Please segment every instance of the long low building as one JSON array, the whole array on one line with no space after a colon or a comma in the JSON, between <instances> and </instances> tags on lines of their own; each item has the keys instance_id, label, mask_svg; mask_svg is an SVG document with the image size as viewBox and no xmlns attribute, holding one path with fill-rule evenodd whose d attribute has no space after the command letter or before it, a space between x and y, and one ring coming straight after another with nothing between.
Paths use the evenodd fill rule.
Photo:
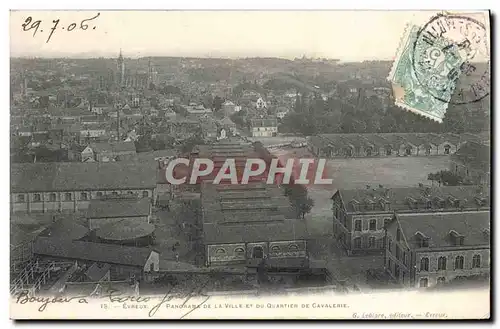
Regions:
<instances>
[{"instance_id":1,"label":"long low building","mask_svg":"<svg viewBox=\"0 0 500 329\"><path fill-rule=\"evenodd\" d=\"M380 157L403 156L425 156L450 155L455 153L466 142L475 142L482 143L484 138L480 135L465 133L460 135L449 133L444 134L426 133L374 133L356 134L353 133L349 134L323 134L308 137L308 148L315 156L332 158L337 157L343 158L350 157Z\"/></svg>"},{"instance_id":2,"label":"long low building","mask_svg":"<svg viewBox=\"0 0 500 329\"><path fill-rule=\"evenodd\" d=\"M117 162L109 163L29 163L11 164L11 211L16 212L73 212L87 209L91 200L113 197L136 195L141 198L154 199L157 176L157 164L154 162L136 163Z\"/></svg>"},{"instance_id":3,"label":"long low building","mask_svg":"<svg viewBox=\"0 0 500 329\"><path fill-rule=\"evenodd\" d=\"M268 267L283 268L303 268L307 266L307 233L305 221L294 218L290 211L290 204L278 186L253 183L244 186L226 185L214 185L203 182L201 192L204 239L207 265L212 266L232 264L257 264L264 259Z\"/></svg>"}]
</instances>

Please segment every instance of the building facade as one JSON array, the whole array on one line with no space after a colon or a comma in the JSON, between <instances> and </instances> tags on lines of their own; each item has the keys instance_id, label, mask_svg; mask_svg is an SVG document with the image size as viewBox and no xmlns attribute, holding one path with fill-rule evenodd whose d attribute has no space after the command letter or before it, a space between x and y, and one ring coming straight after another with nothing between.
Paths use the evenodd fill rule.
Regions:
<instances>
[{"instance_id":1,"label":"building facade","mask_svg":"<svg viewBox=\"0 0 500 329\"><path fill-rule=\"evenodd\" d=\"M91 200L122 196L127 197L133 194L152 200L155 198L157 167L155 163L127 163L123 162L105 163L35 163L13 164L11 168L11 212L74 212L87 209Z\"/></svg>"},{"instance_id":2,"label":"building facade","mask_svg":"<svg viewBox=\"0 0 500 329\"><path fill-rule=\"evenodd\" d=\"M490 270L490 212L485 210L480 212L468 212L413 214L395 214L386 229L385 244L385 269L397 282L406 287L425 288L447 283L456 279L474 276L489 276Z\"/></svg>"},{"instance_id":3,"label":"building facade","mask_svg":"<svg viewBox=\"0 0 500 329\"><path fill-rule=\"evenodd\" d=\"M429 187L423 186L417 187L388 189L383 187L352 190L339 190L332 196L333 208L333 230L335 240L351 255L369 252L383 252L384 245L385 227L390 221L394 212L408 214L453 212L489 210L490 206L489 191L479 186L461 186Z\"/></svg>"}]
</instances>

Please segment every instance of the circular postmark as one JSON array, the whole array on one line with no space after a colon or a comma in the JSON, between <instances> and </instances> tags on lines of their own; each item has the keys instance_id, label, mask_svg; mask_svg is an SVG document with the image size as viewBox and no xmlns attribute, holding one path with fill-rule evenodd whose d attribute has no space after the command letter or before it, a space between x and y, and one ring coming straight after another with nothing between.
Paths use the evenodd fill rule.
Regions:
<instances>
[{"instance_id":1,"label":"circular postmark","mask_svg":"<svg viewBox=\"0 0 500 329\"><path fill-rule=\"evenodd\" d=\"M489 58L489 49L488 34L484 24L471 17L463 15L448 15L440 14L431 18L417 33L413 46L412 63L415 76L422 88L435 98L443 102L451 104L465 104L479 101L489 95L490 83Z\"/></svg>"}]
</instances>

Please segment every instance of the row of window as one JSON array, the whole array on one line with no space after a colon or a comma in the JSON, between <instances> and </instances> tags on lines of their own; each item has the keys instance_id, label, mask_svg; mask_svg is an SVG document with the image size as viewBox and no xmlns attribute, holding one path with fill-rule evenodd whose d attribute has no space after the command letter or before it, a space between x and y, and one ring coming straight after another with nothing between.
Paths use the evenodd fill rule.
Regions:
<instances>
[{"instance_id":1,"label":"row of window","mask_svg":"<svg viewBox=\"0 0 500 329\"><path fill-rule=\"evenodd\" d=\"M419 282L419 287L426 288L424 287L428 287L428 278L421 278ZM440 285L444 284L446 281L445 277L438 277L437 280L437 284Z\"/></svg>"},{"instance_id":2,"label":"row of window","mask_svg":"<svg viewBox=\"0 0 500 329\"><path fill-rule=\"evenodd\" d=\"M367 239L368 242L366 247L369 248L382 248L381 243L378 243L377 245L377 240L375 237L371 236ZM354 248L357 249L361 249L362 247L362 240L360 237L356 237L354 240Z\"/></svg>"},{"instance_id":3,"label":"row of window","mask_svg":"<svg viewBox=\"0 0 500 329\"><path fill-rule=\"evenodd\" d=\"M375 219L370 219L369 221L369 225L368 229L371 231L376 231L377 229L377 220ZM362 220L355 220L354 224L354 231L358 232L362 231ZM390 222L390 218L386 218L385 220L384 218L384 225L386 225Z\"/></svg>"},{"instance_id":4,"label":"row of window","mask_svg":"<svg viewBox=\"0 0 500 329\"><path fill-rule=\"evenodd\" d=\"M296 244L290 244L288 247L288 251L298 251L299 249L298 245ZM237 254L242 254L245 252L244 248L240 247L236 247L234 250L234 253ZM216 254L223 255L221 254L226 254L226 249L224 248L219 248L216 250ZM278 246L274 246L270 248L272 252L281 252L281 248Z\"/></svg>"},{"instance_id":5,"label":"row of window","mask_svg":"<svg viewBox=\"0 0 500 329\"><path fill-rule=\"evenodd\" d=\"M464 269L464 256L456 256L455 259L454 264L454 268L455 270L460 269ZM442 256L438 258L438 270L446 270L447 268L447 257L443 256ZM420 263L420 271L429 271L429 258L427 257L422 257ZM472 261L472 268L480 268L481 266L481 255L477 254L473 256Z\"/></svg>"},{"instance_id":6,"label":"row of window","mask_svg":"<svg viewBox=\"0 0 500 329\"><path fill-rule=\"evenodd\" d=\"M33 196L33 202L41 202L42 200L42 195L39 193L35 193ZM68 192L64 194L64 201L72 201L73 199L73 194ZM81 192L80 195L80 200L89 200L89 198L90 194L86 192ZM50 193L49 196L49 201L54 202L57 200L57 194L55 193ZM17 202L25 202L26 200L25 196L24 194L20 194L18 195L17 196ZM149 197L149 192L147 191L143 191L142 196L145 197ZM104 195L103 192L97 192L97 197L101 197ZM110 195L117 196L119 195L119 193L115 191ZM135 193L131 191L128 191L129 196Z\"/></svg>"}]
</instances>

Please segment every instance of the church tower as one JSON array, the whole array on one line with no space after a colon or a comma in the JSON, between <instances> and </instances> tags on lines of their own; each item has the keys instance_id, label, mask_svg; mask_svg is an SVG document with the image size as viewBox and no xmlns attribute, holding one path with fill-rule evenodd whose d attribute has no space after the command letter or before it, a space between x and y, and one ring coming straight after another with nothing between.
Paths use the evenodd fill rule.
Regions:
<instances>
[{"instance_id":1,"label":"church tower","mask_svg":"<svg viewBox=\"0 0 500 329\"><path fill-rule=\"evenodd\" d=\"M121 49L120 50L120 51L118 59L118 63L117 63L119 75L118 80L120 86L124 86L125 84L125 65L124 60Z\"/></svg>"}]
</instances>

